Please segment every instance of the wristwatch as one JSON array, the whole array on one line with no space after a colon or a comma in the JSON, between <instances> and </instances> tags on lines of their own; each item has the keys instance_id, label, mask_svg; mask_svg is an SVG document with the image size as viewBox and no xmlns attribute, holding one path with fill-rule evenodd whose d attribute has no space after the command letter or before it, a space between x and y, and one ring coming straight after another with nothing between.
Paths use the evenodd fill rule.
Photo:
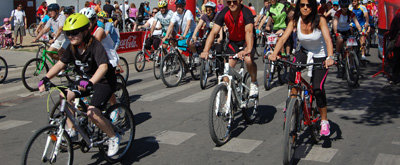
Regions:
<instances>
[{"instance_id":1,"label":"wristwatch","mask_svg":"<svg viewBox=\"0 0 400 165\"><path fill-rule=\"evenodd\" d=\"M334 58L332 54L330 57L329 55L326 59L326 60L330 59L334 60Z\"/></svg>"}]
</instances>

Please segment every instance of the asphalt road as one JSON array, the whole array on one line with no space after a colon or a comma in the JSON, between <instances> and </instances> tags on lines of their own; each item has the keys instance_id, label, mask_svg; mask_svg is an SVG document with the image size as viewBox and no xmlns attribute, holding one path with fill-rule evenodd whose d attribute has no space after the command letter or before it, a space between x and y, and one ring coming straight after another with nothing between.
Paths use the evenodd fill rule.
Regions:
<instances>
[{"instance_id":1,"label":"asphalt road","mask_svg":"<svg viewBox=\"0 0 400 165\"><path fill-rule=\"evenodd\" d=\"M282 160L283 116L283 109L287 95L287 85L277 86L266 92L260 84L260 99L259 114L255 123L247 126L240 118L236 120L237 125L232 134L232 139L226 144L217 148L209 136L208 121L209 98L214 85L205 90L200 89L199 81L194 81L188 78L186 82L176 88L166 88L162 81L154 79L152 70L148 67L143 72L137 73L132 65L134 54L124 54L130 64L130 76L127 87L130 95L131 102L130 106L135 116L136 124L136 133L133 148L128 157L120 164L261 164L281 164ZM359 88L349 89L345 80L337 79L335 74L336 70L332 68L325 84L328 102L328 115L331 125L331 135L316 145L305 141L298 149L295 156L298 164L323 164L396 165L400 165L400 133L399 104L400 87L389 85L384 77L380 76L374 78L370 77L380 69L380 62L376 55L376 49L372 49L372 55L367 59L371 62L362 68L363 77ZM20 80L21 68L26 61L35 55L30 52L20 56L10 51L0 51L1 55L10 61L11 67L9 76L4 84L0 84L0 154L1 164L19 164L24 146L34 131L47 124L46 101L46 94L32 93L24 89ZM75 150L74 164L107 164L98 153L96 147L88 153L83 153L79 150ZM258 82L262 84L262 61L258 59Z\"/></svg>"}]
</instances>

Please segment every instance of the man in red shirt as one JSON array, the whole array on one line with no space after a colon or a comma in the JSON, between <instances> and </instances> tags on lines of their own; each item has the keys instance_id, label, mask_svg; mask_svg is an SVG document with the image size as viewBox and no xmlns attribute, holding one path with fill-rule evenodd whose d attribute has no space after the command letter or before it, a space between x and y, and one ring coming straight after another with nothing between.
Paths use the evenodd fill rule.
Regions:
<instances>
[{"instance_id":1,"label":"man in red shirt","mask_svg":"<svg viewBox=\"0 0 400 165\"><path fill-rule=\"evenodd\" d=\"M92 1L88 3L90 3L90 8L95 9L96 5L95 1L94 3L95 0L90 0Z\"/></svg>"},{"instance_id":2,"label":"man in red shirt","mask_svg":"<svg viewBox=\"0 0 400 165\"><path fill-rule=\"evenodd\" d=\"M43 16L47 14L47 4L45 0L44 3L43 1L37 10L36 15L38 24L39 22L40 24L40 22L43 17Z\"/></svg>"},{"instance_id":3,"label":"man in red shirt","mask_svg":"<svg viewBox=\"0 0 400 165\"><path fill-rule=\"evenodd\" d=\"M257 71L257 67L254 61L255 46L254 27L254 18L252 13L250 9L241 4L243 0L227 0L227 7L223 8L215 20L214 25L207 39L206 44L201 55L202 58L207 58L209 54L209 50L214 42L215 37L219 32L222 27L225 24L228 29L229 33L229 43L227 44L226 53L229 54L236 54L239 59L243 59L246 64L247 70L250 74L251 79L250 88L250 97L258 97ZM230 59L229 63L231 67L235 67L237 60L235 59ZM239 49L243 46L243 50Z\"/></svg>"}]
</instances>

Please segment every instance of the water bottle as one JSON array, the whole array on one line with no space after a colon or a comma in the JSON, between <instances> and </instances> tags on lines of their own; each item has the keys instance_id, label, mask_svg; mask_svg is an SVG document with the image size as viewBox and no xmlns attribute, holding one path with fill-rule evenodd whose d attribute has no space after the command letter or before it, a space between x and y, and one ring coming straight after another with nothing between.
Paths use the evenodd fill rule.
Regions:
<instances>
[{"instance_id":1,"label":"water bottle","mask_svg":"<svg viewBox=\"0 0 400 165\"><path fill-rule=\"evenodd\" d=\"M309 94L307 90L304 91L304 96L307 107L307 111L309 112L310 107L311 109L310 102L310 98Z\"/></svg>"}]
</instances>

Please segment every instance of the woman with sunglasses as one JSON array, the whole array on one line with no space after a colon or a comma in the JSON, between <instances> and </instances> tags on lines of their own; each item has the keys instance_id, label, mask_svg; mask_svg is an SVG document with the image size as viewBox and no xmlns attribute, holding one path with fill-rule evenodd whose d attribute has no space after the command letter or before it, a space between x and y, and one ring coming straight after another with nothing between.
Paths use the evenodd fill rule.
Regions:
<instances>
[{"instance_id":1,"label":"woman with sunglasses","mask_svg":"<svg viewBox=\"0 0 400 165\"><path fill-rule=\"evenodd\" d=\"M93 91L93 95L88 108L87 114L91 121L95 123L102 131L106 133L109 138L108 145L108 156L113 156L118 152L119 146L119 136L113 129L109 121L104 117L99 109L103 108L115 90L116 82L115 71L109 62L104 48L101 43L92 36L90 32L90 21L85 15L76 13L69 16L66 20L63 29L70 41L70 44L59 61L51 68L44 78L40 81L38 85L41 92L45 91L45 85L49 84L50 79L56 76L58 72L65 68L67 64L74 63L75 68L74 69L83 76L87 76L87 78L79 80L75 83L78 85L79 92L73 92L70 90L67 91L67 101L72 101L76 97L82 97L90 95L89 86ZM68 132L76 132L71 128L72 124L70 120L67 120Z\"/></svg>"},{"instance_id":2,"label":"woman with sunglasses","mask_svg":"<svg viewBox=\"0 0 400 165\"><path fill-rule=\"evenodd\" d=\"M217 14L215 8L216 10L216 4L213 2L210 1L205 4L206 12L206 14L204 14L200 17L200 21L198 23L195 29L192 37L190 43L191 51L193 52L200 53L202 52L197 52L196 48L196 44L198 36L199 31L202 30L203 30L203 34L207 34L208 35L211 30L215 20ZM217 53L221 53L222 51L222 47L223 35L222 28L219 33L219 38L218 36L217 43L219 44L216 44ZM204 46L205 44L205 40L203 40L201 44L201 46ZM203 36L203 38L206 38L208 36ZM202 57L200 58L204 58L206 57Z\"/></svg>"},{"instance_id":3,"label":"woman with sunglasses","mask_svg":"<svg viewBox=\"0 0 400 165\"><path fill-rule=\"evenodd\" d=\"M341 52L343 47L343 43L346 38L351 35L350 24L352 19L358 30L361 31L361 26L358 21L354 13L349 10L348 8L350 4L350 0L340 0L339 4L341 9L336 12L334 17L333 20L333 31L336 37L336 55L340 55ZM339 67L338 73L337 77L340 78L343 76L343 70L339 70L342 69Z\"/></svg>"},{"instance_id":4,"label":"woman with sunglasses","mask_svg":"<svg viewBox=\"0 0 400 165\"><path fill-rule=\"evenodd\" d=\"M333 47L326 19L318 14L316 0L298 0L296 4L294 19L290 21L283 35L276 45L274 52L269 56L269 60L276 61L278 52L280 50L295 28L297 28L297 37L300 42L301 49L297 52L296 51L294 62L303 64L312 62L317 63L324 62L326 67L312 70L312 75L311 80L315 97L316 99L317 106L321 116L321 125L320 136L330 136L329 124L327 116L327 105L326 96L324 88L324 84L327 76L328 70L327 68L334 64L333 55ZM291 67L289 75L289 83L294 83L296 69ZM291 88L291 94L297 94L296 88Z\"/></svg>"}]
</instances>

